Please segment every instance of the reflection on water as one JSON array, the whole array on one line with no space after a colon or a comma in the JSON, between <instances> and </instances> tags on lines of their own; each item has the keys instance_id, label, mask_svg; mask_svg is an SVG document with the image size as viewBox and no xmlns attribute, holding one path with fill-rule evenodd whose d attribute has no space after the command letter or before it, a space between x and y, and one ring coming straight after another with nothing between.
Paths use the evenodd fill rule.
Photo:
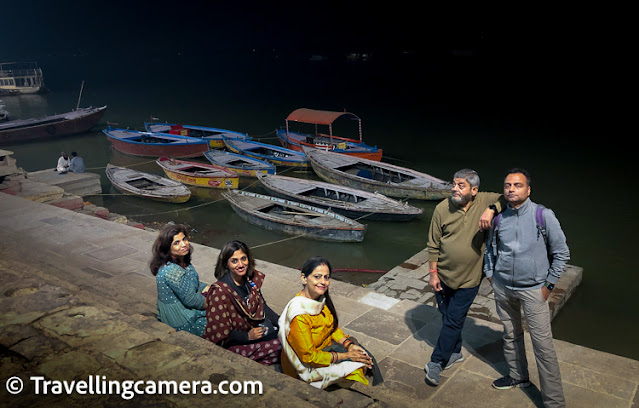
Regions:
<instances>
[{"instance_id":1,"label":"reflection on water","mask_svg":"<svg viewBox=\"0 0 639 408\"><path fill-rule=\"evenodd\" d=\"M102 124L93 132L59 139L2 146L14 152L19 166L31 171L54 167L60 151L78 151L90 172L100 174L104 195L84 198L111 211L142 222L182 222L195 228L194 241L219 248L232 239L240 239L255 248L255 257L298 269L309 256L325 255L335 267L389 270L425 247L430 219L436 202L410 201L425 211L419 218L405 223L363 221L369 226L363 243L336 243L296 239L282 233L265 230L242 221L214 189L192 188L192 198L185 204L169 204L120 195L105 178L104 169L108 163L163 175L154 160L124 155L112 149L102 130L108 120L124 128L141 129L151 115L170 122L205 125L272 137L261 141L277 144L273 134L292 110L302 107L353 112L361 118L365 142L383 148L385 160L448 180L459 168L472 168L480 172L482 191L500 191L505 170L512 167L525 167L533 174L532 199L554 209L567 236L571 252L571 264L584 267L584 281L553 323L555 337L638 359L639 353L633 339L639 337L639 326L635 324L634 288L639 283L631 254L635 251L637 220L632 215L634 196L621 200L610 199L609 184L625 172L623 160L600 145L584 145L582 135L574 130L576 115L564 117L550 113L545 102L531 99L529 93L518 95L517 84L510 81L507 92L498 87L498 78L480 83L475 76L457 75L460 71L439 69L436 76L425 67L398 66L388 72L365 64L336 71L303 64L287 64L280 60L264 64L241 58L226 64L206 64L210 83L166 82L176 74L202 71L194 62L180 61L170 66L155 64L137 72L91 60L57 72L68 78L47 78L51 94L2 98L14 117L35 117L74 109L81 79L86 79L82 106L109 105ZM240 186L262 194L266 192L249 181ZM290 172L285 175L310 178L315 174ZM519 99L501 99L504 94Z\"/></svg>"}]
</instances>

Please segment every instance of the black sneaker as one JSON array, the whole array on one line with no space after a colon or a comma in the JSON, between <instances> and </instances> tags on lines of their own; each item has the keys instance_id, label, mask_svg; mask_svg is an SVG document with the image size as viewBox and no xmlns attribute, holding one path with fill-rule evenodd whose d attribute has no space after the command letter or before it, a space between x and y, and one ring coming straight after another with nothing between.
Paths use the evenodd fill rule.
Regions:
<instances>
[{"instance_id":1,"label":"black sneaker","mask_svg":"<svg viewBox=\"0 0 639 408\"><path fill-rule=\"evenodd\" d=\"M505 376L496 380L491 385L496 389L500 390L504 390L514 388L523 388L527 387L531 385L529 379L515 380L509 376Z\"/></svg>"}]
</instances>

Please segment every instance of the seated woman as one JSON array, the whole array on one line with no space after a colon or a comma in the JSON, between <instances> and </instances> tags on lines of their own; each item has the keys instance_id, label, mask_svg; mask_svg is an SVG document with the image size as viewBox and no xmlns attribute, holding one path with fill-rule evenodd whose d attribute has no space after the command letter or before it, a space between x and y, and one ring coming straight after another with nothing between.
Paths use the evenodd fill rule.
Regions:
<instances>
[{"instance_id":1,"label":"seated woman","mask_svg":"<svg viewBox=\"0 0 639 408\"><path fill-rule=\"evenodd\" d=\"M364 374L364 369L373 367L374 360L364 349L346 336L340 328L336 311L328 291L332 269L328 261L321 256L308 259L302 268L301 278L304 289L285 306L280 321L280 340L282 344L282 366L284 373L302 380L318 388L324 388L343 379L355 381L368 385L368 381ZM377 383L378 378L374 377L374 382Z\"/></svg>"},{"instance_id":2,"label":"seated woman","mask_svg":"<svg viewBox=\"0 0 639 408\"><path fill-rule=\"evenodd\" d=\"M214 275L218 280L209 290L206 301L206 329L203 337L236 353L266 365L271 365L279 362L281 346L277 336L279 316L267 306L260 289L262 285L265 275L255 269L255 262L246 244L239 241L231 241L224 246L219 255Z\"/></svg>"},{"instance_id":3,"label":"seated woman","mask_svg":"<svg viewBox=\"0 0 639 408\"><path fill-rule=\"evenodd\" d=\"M205 298L204 294L209 288L199 280L199 275L191 264L191 256L193 249L188 240L188 227L181 225L169 225L161 231L152 248L153 255L150 265L151 272L156 276L158 294L157 305L157 314L159 320L173 327L177 330L184 330L202 337L206 324L206 317L204 308Z\"/></svg>"}]
</instances>

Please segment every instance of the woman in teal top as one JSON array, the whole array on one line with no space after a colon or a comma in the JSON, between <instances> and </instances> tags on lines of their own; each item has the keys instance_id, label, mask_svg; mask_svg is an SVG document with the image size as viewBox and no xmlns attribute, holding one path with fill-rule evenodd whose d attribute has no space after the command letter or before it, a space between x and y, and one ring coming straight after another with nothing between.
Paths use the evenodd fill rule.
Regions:
<instances>
[{"instance_id":1,"label":"woman in teal top","mask_svg":"<svg viewBox=\"0 0 639 408\"><path fill-rule=\"evenodd\" d=\"M156 276L158 294L157 303L157 309L158 319L178 330L184 330L202 337L206 326L205 297L208 287L199 280L199 276L191 263L191 256L193 249L188 240L188 227L181 225L169 225L161 231L153 246L153 257L150 263L151 272Z\"/></svg>"}]
</instances>

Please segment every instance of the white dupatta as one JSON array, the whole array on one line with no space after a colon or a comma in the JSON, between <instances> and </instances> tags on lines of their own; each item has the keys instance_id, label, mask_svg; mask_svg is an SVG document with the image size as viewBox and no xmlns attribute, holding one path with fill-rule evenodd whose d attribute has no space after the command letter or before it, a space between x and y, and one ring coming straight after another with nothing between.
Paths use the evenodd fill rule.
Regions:
<instances>
[{"instance_id":1,"label":"white dupatta","mask_svg":"<svg viewBox=\"0 0 639 408\"><path fill-rule=\"evenodd\" d=\"M290 331L290 324L296 316L306 314L315 316L321 313L325 304L325 299L322 295L321 301L317 301L301 296L295 296L286 306L281 315L278 323L280 328L279 337L284 352L302 380L317 388L323 389L348 375L364 365L363 363L349 361L345 361L333 364L326 367L312 367L302 362L288 342L287 338Z\"/></svg>"}]
</instances>

